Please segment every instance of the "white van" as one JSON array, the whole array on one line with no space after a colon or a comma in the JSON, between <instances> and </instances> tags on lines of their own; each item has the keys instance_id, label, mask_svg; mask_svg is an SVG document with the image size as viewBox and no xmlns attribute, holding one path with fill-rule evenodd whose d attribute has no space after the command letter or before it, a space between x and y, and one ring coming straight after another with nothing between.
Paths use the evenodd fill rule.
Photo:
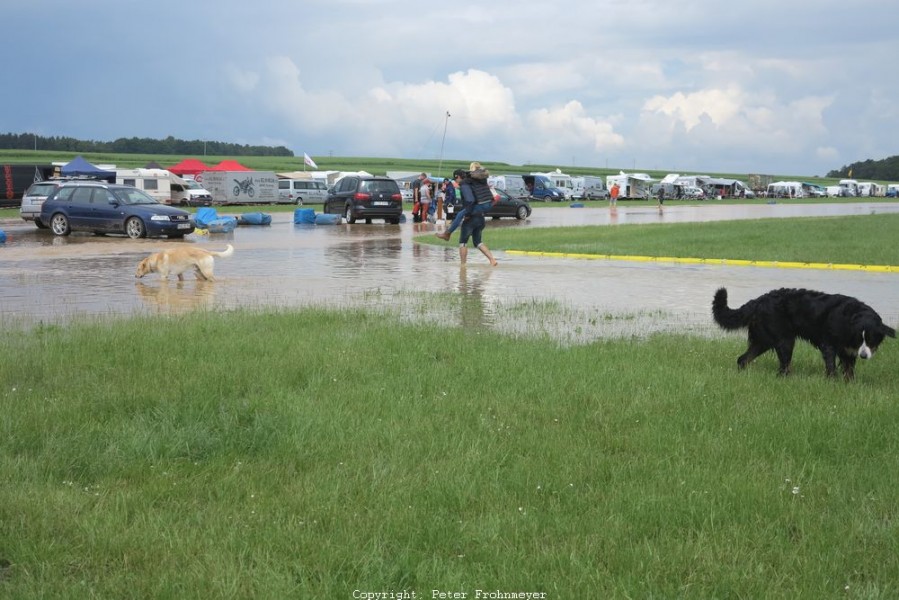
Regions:
<instances>
[{"instance_id":1,"label":"white van","mask_svg":"<svg viewBox=\"0 0 899 600\"><path fill-rule=\"evenodd\" d=\"M327 186L323 182L310 179L279 179L278 184L279 202L282 203L302 205L305 204L323 204L327 198L328 194Z\"/></svg>"}]
</instances>

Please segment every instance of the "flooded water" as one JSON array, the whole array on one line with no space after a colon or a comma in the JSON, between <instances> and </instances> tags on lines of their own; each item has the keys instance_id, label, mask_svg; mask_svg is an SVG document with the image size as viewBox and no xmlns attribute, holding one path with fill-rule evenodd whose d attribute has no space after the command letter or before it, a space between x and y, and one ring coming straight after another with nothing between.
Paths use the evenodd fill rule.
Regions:
<instances>
[{"instance_id":1,"label":"flooded water","mask_svg":"<svg viewBox=\"0 0 899 600\"><path fill-rule=\"evenodd\" d=\"M219 311L238 307L357 306L393 313L410 320L485 327L516 335L546 336L566 344L613 336L640 336L659 331L678 331L717 336L708 308L716 288L727 286L732 306L776 287L806 287L856 295L874 307L891 325L899 321L899 275L848 271L821 271L711 265L686 265L520 256L496 252L500 265L492 269L475 249L469 252L469 266L460 268L457 249L416 243L414 237L439 230L431 224L293 225L292 214L275 213L271 227L240 227L231 234L189 235L184 241L150 240L74 235L62 239L23 222L9 221L0 224L10 239L0 249L0 322L7 326L66 321L78 316L101 317L136 314L176 314L199 309ZM538 207L527 221L504 220L489 223L484 237L489 246L492 228L676 222L899 212L899 204L874 203L843 205L666 206L662 215L653 207L619 207L615 215L605 208ZM177 244L191 244L221 250L230 242L235 248L234 257L216 260L216 282L197 281L188 273L184 282L162 281L154 274L138 280L133 276L137 263L149 253Z\"/></svg>"}]
</instances>

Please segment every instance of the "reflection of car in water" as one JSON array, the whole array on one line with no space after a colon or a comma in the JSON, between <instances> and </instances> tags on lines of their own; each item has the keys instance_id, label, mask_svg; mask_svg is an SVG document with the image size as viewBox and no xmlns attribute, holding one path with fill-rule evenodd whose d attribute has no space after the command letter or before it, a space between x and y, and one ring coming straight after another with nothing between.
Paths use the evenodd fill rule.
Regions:
<instances>
[{"instance_id":1,"label":"reflection of car in water","mask_svg":"<svg viewBox=\"0 0 899 600\"><path fill-rule=\"evenodd\" d=\"M236 185L233 189L233 195L237 198L241 192L245 193L248 197L252 198L255 194L254 183L252 176L242 180L234 180Z\"/></svg>"},{"instance_id":2,"label":"reflection of car in water","mask_svg":"<svg viewBox=\"0 0 899 600\"><path fill-rule=\"evenodd\" d=\"M513 217L520 220L526 219L530 216L532 208L526 199L513 197L505 191L491 187L494 196L497 200L484 215L489 218L498 219L502 217ZM462 209L461 202L450 201L445 206L445 210L448 221L453 219L458 212Z\"/></svg>"}]
</instances>

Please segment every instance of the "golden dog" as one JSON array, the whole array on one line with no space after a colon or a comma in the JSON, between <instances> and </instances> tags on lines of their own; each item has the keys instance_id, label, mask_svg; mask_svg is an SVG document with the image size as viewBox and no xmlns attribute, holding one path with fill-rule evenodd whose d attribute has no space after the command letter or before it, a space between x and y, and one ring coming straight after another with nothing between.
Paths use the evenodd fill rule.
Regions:
<instances>
[{"instance_id":1,"label":"golden dog","mask_svg":"<svg viewBox=\"0 0 899 600\"><path fill-rule=\"evenodd\" d=\"M178 279L184 281L183 273L194 268L198 279L214 281L214 257L230 257L233 253L233 247L229 244L224 251L214 251L192 246L177 247L154 253L141 261L137 268L136 277L141 278L147 274L157 272L165 280L171 274L177 275Z\"/></svg>"}]
</instances>

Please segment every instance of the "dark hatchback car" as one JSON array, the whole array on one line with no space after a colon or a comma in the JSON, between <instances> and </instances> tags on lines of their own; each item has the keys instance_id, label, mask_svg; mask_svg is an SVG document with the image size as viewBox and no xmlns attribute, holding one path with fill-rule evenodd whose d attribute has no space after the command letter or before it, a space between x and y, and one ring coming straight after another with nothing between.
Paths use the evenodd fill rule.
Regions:
<instances>
[{"instance_id":1,"label":"dark hatchback car","mask_svg":"<svg viewBox=\"0 0 899 600\"><path fill-rule=\"evenodd\" d=\"M494 197L498 199L484 215L489 218L498 219L502 217L512 217L522 220L529 217L532 210L530 205L526 199L514 197L503 190L491 187ZM459 209L461 211L461 204L449 203L445 206L447 219L453 219Z\"/></svg>"},{"instance_id":2,"label":"dark hatchback car","mask_svg":"<svg viewBox=\"0 0 899 600\"><path fill-rule=\"evenodd\" d=\"M387 223L399 224L403 209L401 192L395 179L384 177L349 175L342 178L330 189L324 205L324 213L343 215L347 223L351 224L361 219L370 224L372 219L384 219Z\"/></svg>"},{"instance_id":3,"label":"dark hatchback car","mask_svg":"<svg viewBox=\"0 0 899 600\"><path fill-rule=\"evenodd\" d=\"M72 182L60 186L41 205L40 220L49 227L55 235L64 236L74 231L84 231L99 234L124 234L131 238L136 238L165 236L179 238L194 231L194 226L187 211L160 203L146 193L131 186L90 182Z\"/></svg>"}]
</instances>

